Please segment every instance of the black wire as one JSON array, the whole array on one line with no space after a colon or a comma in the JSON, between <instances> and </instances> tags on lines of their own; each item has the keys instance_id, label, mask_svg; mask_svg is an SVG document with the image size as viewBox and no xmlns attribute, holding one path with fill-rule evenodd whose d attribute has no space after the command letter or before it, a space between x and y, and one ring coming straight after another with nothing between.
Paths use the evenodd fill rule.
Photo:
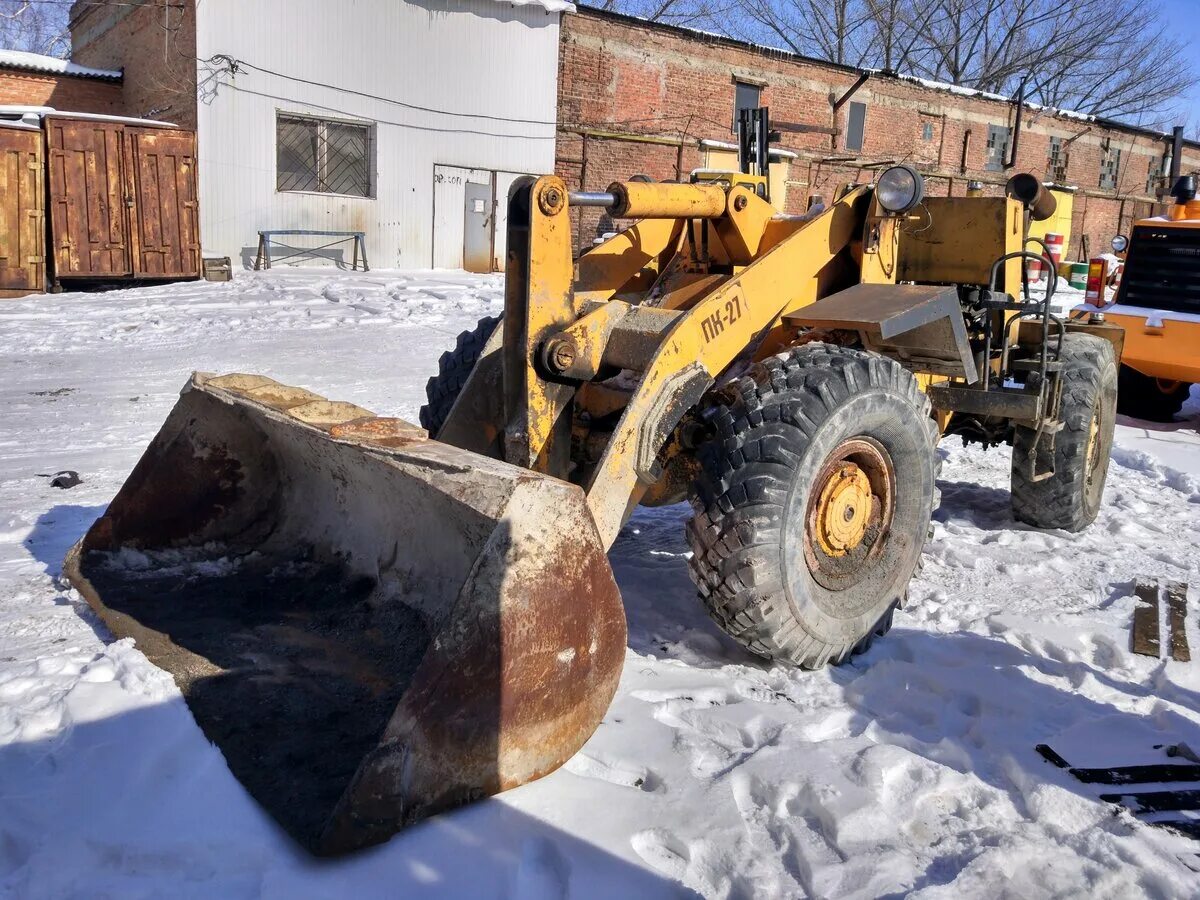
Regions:
<instances>
[{"instance_id":1,"label":"black wire","mask_svg":"<svg viewBox=\"0 0 1200 900\"><path fill-rule=\"evenodd\" d=\"M224 54L216 54L203 61L211 65L223 63L232 75L243 67L287 80L400 106L406 108L435 114L521 124L560 125L557 121L458 112L423 106L282 73ZM724 123L693 114L588 123L585 127L595 128L614 127L651 122L665 123L672 120L686 119L708 124L723 130ZM509 137L523 137L522 135L498 134L490 132L466 129L441 128L404 123L382 121L386 124L426 131L449 133L460 133ZM259 93L243 88L236 88L248 93ZM332 111L337 111L317 104L310 104ZM548 139L550 137L532 136L536 139Z\"/></svg>"},{"instance_id":2,"label":"black wire","mask_svg":"<svg viewBox=\"0 0 1200 900\"><path fill-rule=\"evenodd\" d=\"M501 116L450 111L408 103L390 98L289 75L265 68L240 59L229 57L222 53L209 58L208 63L227 59L233 68L243 67L278 77L312 86L324 88L352 95L396 105L418 111L436 114L526 124L557 125L556 120L541 120L526 118Z\"/></svg>"}]
</instances>

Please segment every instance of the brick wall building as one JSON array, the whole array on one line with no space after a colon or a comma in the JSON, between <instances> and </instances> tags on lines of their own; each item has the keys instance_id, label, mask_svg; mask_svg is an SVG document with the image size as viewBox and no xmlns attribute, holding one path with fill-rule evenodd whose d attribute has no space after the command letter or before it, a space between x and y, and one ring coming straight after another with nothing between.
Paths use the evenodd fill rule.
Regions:
<instances>
[{"instance_id":1,"label":"brick wall building","mask_svg":"<svg viewBox=\"0 0 1200 900\"><path fill-rule=\"evenodd\" d=\"M114 4L98 0L76 0L72 7L70 22L73 58L86 65L123 69L125 76L123 110L125 115L170 121L183 128L195 129L197 120L196 14L193 3L165 4L138 2Z\"/></svg>"},{"instance_id":2,"label":"brick wall building","mask_svg":"<svg viewBox=\"0 0 1200 900\"><path fill-rule=\"evenodd\" d=\"M31 53L3 50L0 54L0 105L47 107L68 111L110 114L123 112L122 72L118 70L93 69L63 60Z\"/></svg>"},{"instance_id":3,"label":"brick wall building","mask_svg":"<svg viewBox=\"0 0 1200 900\"><path fill-rule=\"evenodd\" d=\"M868 73L702 33L581 7L563 18L559 64L557 171L573 189L601 190L611 182L640 172L657 179L686 179L692 169L712 163L703 143L730 140L735 103L768 106L774 126L785 126L780 146L788 151L786 210L802 212L813 194L828 198L839 183L869 181L888 162L908 162L924 172L930 195L964 195L969 180L983 183L985 194L1000 194L1008 176L1022 170L1074 189L1070 256L1078 258L1107 250L1112 237L1138 218L1155 213L1170 136L1079 115L1026 106L1020 126L1014 167L1004 168L1016 127L1016 104L1011 100L884 73ZM597 210L585 210L575 223L580 247L611 226ZM1187 143L1181 156L1183 172L1200 169L1200 144Z\"/></svg>"}]
</instances>

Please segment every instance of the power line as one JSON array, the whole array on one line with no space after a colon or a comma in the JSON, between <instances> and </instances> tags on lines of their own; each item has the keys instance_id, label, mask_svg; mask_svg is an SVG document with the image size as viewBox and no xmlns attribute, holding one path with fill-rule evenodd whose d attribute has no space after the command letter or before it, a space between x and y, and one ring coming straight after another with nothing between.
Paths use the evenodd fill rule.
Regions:
<instances>
[{"instance_id":1,"label":"power line","mask_svg":"<svg viewBox=\"0 0 1200 900\"><path fill-rule=\"evenodd\" d=\"M412 110L435 114L525 124L548 125L557 125L556 121L463 112L435 108L409 103L391 98L290 75L269 69L223 54L216 54L205 61L209 63L225 62L233 75L238 69L244 67L260 72L311 86L323 88L395 105Z\"/></svg>"},{"instance_id":2,"label":"power line","mask_svg":"<svg viewBox=\"0 0 1200 900\"><path fill-rule=\"evenodd\" d=\"M382 119L373 118L369 121L375 124L392 126L419 131L453 134L466 134L490 137L526 140L556 140L558 135L531 135L493 132L467 128L425 126ZM226 87L241 93L302 105L310 108L361 119L338 108L326 106L309 100L300 100L256 91L230 83Z\"/></svg>"}]
</instances>

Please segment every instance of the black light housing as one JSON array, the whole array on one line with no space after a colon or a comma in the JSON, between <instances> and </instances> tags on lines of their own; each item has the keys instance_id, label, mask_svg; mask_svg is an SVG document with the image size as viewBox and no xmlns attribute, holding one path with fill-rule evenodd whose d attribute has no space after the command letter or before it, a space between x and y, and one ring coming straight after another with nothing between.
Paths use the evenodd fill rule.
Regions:
<instances>
[{"instance_id":1,"label":"black light housing","mask_svg":"<svg viewBox=\"0 0 1200 900\"><path fill-rule=\"evenodd\" d=\"M1180 177L1175 183L1171 191L1171 195L1175 200L1177 204L1185 204L1195 199L1197 194L1197 184L1195 175L1186 175Z\"/></svg>"},{"instance_id":2,"label":"black light housing","mask_svg":"<svg viewBox=\"0 0 1200 900\"><path fill-rule=\"evenodd\" d=\"M896 165L885 170L879 177L875 186L875 194L881 206L889 213L896 214L907 212L920 203L924 196L924 181L920 173L910 166L904 165Z\"/></svg>"}]
</instances>

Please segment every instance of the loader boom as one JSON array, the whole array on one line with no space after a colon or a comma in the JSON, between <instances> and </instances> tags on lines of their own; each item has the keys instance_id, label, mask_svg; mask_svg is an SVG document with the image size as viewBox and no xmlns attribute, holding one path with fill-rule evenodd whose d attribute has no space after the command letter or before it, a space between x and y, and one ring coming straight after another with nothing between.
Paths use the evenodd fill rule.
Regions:
<instances>
[{"instance_id":1,"label":"loader boom","mask_svg":"<svg viewBox=\"0 0 1200 900\"><path fill-rule=\"evenodd\" d=\"M894 282L898 235L896 219L882 214L866 185L849 190L819 216L806 220L781 216L773 206L742 186L726 191L711 185L626 183L612 186L615 208L639 221L579 259L579 282L575 281L571 259L570 196L560 178L550 176L516 183L510 197L503 353L505 460L573 481L568 458L572 407L580 384L597 379L598 372L633 371L639 379L599 460L583 485L604 546L609 547L642 495L663 476L660 454L683 417L731 366L771 351L783 317L845 286L847 269L873 284ZM701 251L687 239L680 215L708 230L709 252L722 260L723 274L705 276L699 292L687 278L662 279L666 289L653 305L599 299L622 296L621 286L642 275L649 264L658 260L659 274L674 260ZM438 439L453 442L455 434L479 434L472 403L459 401ZM478 396L483 387L469 381L462 397ZM493 378L487 367L479 367L471 381ZM679 303L670 289L678 281Z\"/></svg>"}]
</instances>

